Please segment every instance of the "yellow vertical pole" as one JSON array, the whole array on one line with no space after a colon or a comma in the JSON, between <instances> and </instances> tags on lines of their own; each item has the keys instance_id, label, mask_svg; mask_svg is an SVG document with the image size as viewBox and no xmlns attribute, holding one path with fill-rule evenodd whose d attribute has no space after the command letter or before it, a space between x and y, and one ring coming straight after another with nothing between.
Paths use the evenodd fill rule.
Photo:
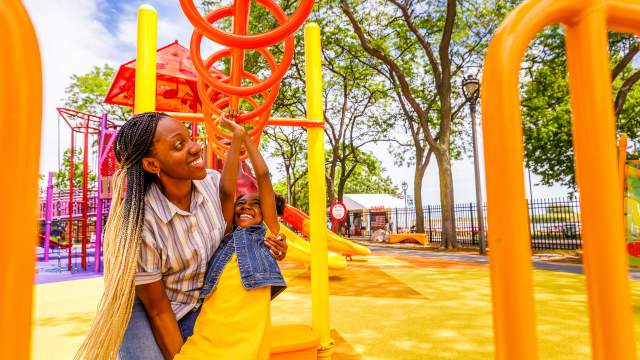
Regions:
<instances>
[{"instance_id":1,"label":"yellow vertical pole","mask_svg":"<svg viewBox=\"0 0 640 360\"><path fill-rule=\"evenodd\" d=\"M0 176L0 198L4 200L0 212L0 225L5 239L4 246L7 255L0 270L0 335L0 348L4 359L29 359L30 353L32 298L34 275L34 249L37 239L38 178L42 113L42 78L40 56L36 36L28 15L19 0L5 0L0 2L0 32L2 36L1 44L4 51L0 59L0 142L0 152L3 156L3 166L11 171L11 176Z\"/></svg>"},{"instance_id":2,"label":"yellow vertical pole","mask_svg":"<svg viewBox=\"0 0 640 360\"><path fill-rule=\"evenodd\" d=\"M310 225L311 259L312 323L312 327L320 333L321 339L320 348L318 354L318 358L331 358L333 351L334 342L330 335L327 249L326 232L326 189L324 159L324 129L320 127L310 127L308 133L309 203ZM307 106L307 119L312 120L323 120L320 28L316 23L308 23L304 29Z\"/></svg>"},{"instance_id":3,"label":"yellow vertical pole","mask_svg":"<svg viewBox=\"0 0 640 360\"><path fill-rule=\"evenodd\" d=\"M568 25L566 38L573 134L576 164L576 180L580 193L584 265L587 285L593 359L635 359L632 319L631 292L628 273L628 261L625 251L622 193L618 177L618 164L616 150L616 134L609 64L605 7L602 0L581 1L582 12L574 18L579 20Z\"/></svg>"},{"instance_id":4,"label":"yellow vertical pole","mask_svg":"<svg viewBox=\"0 0 640 360\"><path fill-rule=\"evenodd\" d=\"M157 36L157 12L151 5L141 5L138 10L137 47L135 87L134 109L134 113L140 113L144 112L155 111L156 85L156 58Z\"/></svg>"}]
</instances>

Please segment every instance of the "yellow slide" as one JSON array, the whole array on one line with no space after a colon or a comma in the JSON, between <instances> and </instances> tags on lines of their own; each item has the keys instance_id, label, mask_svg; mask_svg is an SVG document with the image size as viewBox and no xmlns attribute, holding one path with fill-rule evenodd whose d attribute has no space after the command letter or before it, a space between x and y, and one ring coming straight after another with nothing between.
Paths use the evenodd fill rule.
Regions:
<instances>
[{"instance_id":1,"label":"yellow slide","mask_svg":"<svg viewBox=\"0 0 640 360\"><path fill-rule=\"evenodd\" d=\"M327 244L329 250L342 255L349 258L354 255L358 255L367 256L371 254L371 250L366 247L346 239L337 234L330 230L327 230ZM303 222L303 226L302 233L306 236L309 231L309 220L305 219Z\"/></svg>"},{"instance_id":2,"label":"yellow slide","mask_svg":"<svg viewBox=\"0 0 640 360\"><path fill-rule=\"evenodd\" d=\"M328 230L327 232L328 236L328 246L331 251L337 252L341 254L346 256L357 255L361 255L366 256L371 254L371 250L366 247L346 239L333 232Z\"/></svg>"},{"instance_id":3,"label":"yellow slide","mask_svg":"<svg viewBox=\"0 0 640 360\"><path fill-rule=\"evenodd\" d=\"M327 245L329 250L340 254L349 258L354 255L361 255L366 256L371 254L371 250L366 247L346 239L327 229ZM302 211L287 204L283 216L283 220L307 237L309 236L309 216Z\"/></svg>"},{"instance_id":4,"label":"yellow slide","mask_svg":"<svg viewBox=\"0 0 640 360\"><path fill-rule=\"evenodd\" d=\"M280 227L280 232L286 235L288 248L286 258L286 260L302 263L309 265L310 264L311 254L310 243L301 238L282 223ZM342 256L328 251L328 265L329 269L338 270L346 268L347 264L346 259Z\"/></svg>"}]
</instances>

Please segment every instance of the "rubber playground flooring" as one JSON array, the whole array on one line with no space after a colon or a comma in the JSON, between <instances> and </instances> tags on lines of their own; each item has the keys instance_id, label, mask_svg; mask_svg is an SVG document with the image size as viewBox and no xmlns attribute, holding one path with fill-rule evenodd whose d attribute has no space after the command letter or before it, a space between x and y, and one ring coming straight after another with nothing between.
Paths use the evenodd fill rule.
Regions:
<instances>
[{"instance_id":1,"label":"rubber playground flooring","mask_svg":"<svg viewBox=\"0 0 640 360\"><path fill-rule=\"evenodd\" d=\"M347 269L337 272L330 272L330 308L332 335L336 343L334 360L379 359L489 359L493 357L493 342L489 273L486 264L416 255L408 255L400 253L375 253L366 259L353 260ZM584 275L554 271L534 270L540 359L582 359L590 357L589 334ZM70 359L84 337L93 316L102 285L102 278L87 279L35 285L32 354L34 359ZM281 265L290 287L272 303L272 322L276 324L297 323L311 324L310 277L305 267L285 262ZM634 280L632 286L635 331L638 355L640 356L640 281Z\"/></svg>"}]
</instances>

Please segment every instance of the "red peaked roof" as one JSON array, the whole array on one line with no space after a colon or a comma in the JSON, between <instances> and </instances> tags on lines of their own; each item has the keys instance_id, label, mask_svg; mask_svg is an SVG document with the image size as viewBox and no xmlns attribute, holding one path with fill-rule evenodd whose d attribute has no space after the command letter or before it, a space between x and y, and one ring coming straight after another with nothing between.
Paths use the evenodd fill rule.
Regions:
<instances>
[{"instance_id":1,"label":"red peaked roof","mask_svg":"<svg viewBox=\"0 0 640 360\"><path fill-rule=\"evenodd\" d=\"M192 63L189 50L176 41L157 50L157 77L156 100L156 110L160 111L183 112L200 112L201 107L196 87L197 73ZM105 98L104 103L123 106L134 107L135 71L136 60L134 59L120 66L118 71ZM216 71L216 75L225 76L220 72Z\"/></svg>"}]
</instances>

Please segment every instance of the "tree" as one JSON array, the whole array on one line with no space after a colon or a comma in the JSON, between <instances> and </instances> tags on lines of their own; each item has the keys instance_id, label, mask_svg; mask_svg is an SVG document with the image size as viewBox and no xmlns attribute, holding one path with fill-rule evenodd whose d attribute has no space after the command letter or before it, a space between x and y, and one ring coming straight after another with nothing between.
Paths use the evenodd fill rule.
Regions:
<instances>
[{"instance_id":1,"label":"tree","mask_svg":"<svg viewBox=\"0 0 640 360\"><path fill-rule=\"evenodd\" d=\"M60 170L54 173L54 187L59 190L65 190L69 189L70 161L71 158L70 149L66 149L63 155L63 159ZM73 180L74 188L78 189L82 187L83 177L83 153L82 149L76 149L74 152L74 165ZM88 188L95 187L97 178L96 174L89 172L88 175Z\"/></svg>"},{"instance_id":2,"label":"tree","mask_svg":"<svg viewBox=\"0 0 640 360\"><path fill-rule=\"evenodd\" d=\"M490 4L478 1L459 2L455 0L438 1L383 0L340 0L339 4L343 12L347 16L360 44L368 56L359 60L380 71L395 88L399 103L411 134L416 152L415 181L416 207L421 208L421 180L431 155L435 156L438 165L443 223L443 247L458 247L455 228L454 197L451 169L452 149L452 135L460 123L457 117L465 104L452 86L462 78L462 71L479 65L489 37L510 7L512 2L497 1Z\"/></svg>"},{"instance_id":3,"label":"tree","mask_svg":"<svg viewBox=\"0 0 640 360\"><path fill-rule=\"evenodd\" d=\"M523 125L525 141L526 164L531 171L541 176L541 182L546 185L557 183L575 189L575 175L567 71L564 32L561 27L555 26L547 29L535 38L526 55L522 73L524 90L522 99ZM614 106L618 131L627 133L630 140L640 140L640 89L633 86L640 78L640 67L633 61L640 48L635 37L623 34L609 33L609 48L612 70Z\"/></svg>"},{"instance_id":4,"label":"tree","mask_svg":"<svg viewBox=\"0 0 640 360\"><path fill-rule=\"evenodd\" d=\"M267 144L262 143L263 149L269 151L271 156L282 159L282 162L277 164L277 169L284 171L285 178L283 188L277 188L276 192L286 196L288 202L294 207L298 207L300 187L300 182L304 177L306 169L306 132L300 128L268 127L264 131L264 136L268 140Z\"/></svg>"},{"instance_id":5,"label":"tree","mask_svg":"<svg viewBox=\"0 0 640 360\"><path fill-rule=\"evenodd\" d=\"M115 69L106 63L102 68L98 66L94 66L92 70L85 74L79 75L73 74L71 77L71 82L65 89L65 96L63 99L65 107L97 115L106 113L110 116L112 120L125 121L131 116L131 109L124 107L113 105L104 104L104 99L115 74Z\"/></svg>"}]
</instances>

